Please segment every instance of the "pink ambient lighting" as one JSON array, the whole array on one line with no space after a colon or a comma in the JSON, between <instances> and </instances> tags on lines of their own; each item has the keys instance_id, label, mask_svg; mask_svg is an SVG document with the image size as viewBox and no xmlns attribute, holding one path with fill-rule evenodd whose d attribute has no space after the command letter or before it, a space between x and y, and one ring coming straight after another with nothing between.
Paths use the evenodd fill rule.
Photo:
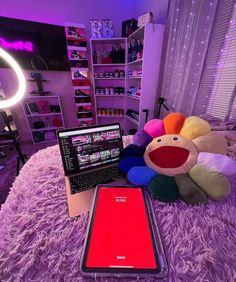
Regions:
<instances>
[{"instance_id":1,"label":"pink ambient lighting","mask_svg":"<svg viewBox=\"0 0 236 282\"><path fill-rule=\"evenodd\" d=\"M18 51L22 51L33 52L33 44L31 42L27 41L23 42L23 41L10 42L6 41L3 37L0 37L0 45L5 48L8 49L13 49Z\"/></svg>"}]
</instances>

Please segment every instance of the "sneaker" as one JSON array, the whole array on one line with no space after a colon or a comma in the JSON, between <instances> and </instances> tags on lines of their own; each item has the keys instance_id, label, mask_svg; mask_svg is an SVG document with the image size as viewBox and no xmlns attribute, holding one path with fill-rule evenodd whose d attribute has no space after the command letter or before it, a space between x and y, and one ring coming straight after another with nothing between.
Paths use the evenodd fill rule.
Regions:
<instances>
[{"instance_id":1,"label":"sneaker","mask_svg":"<svg viewBox=\"0 0 236 282\"><path fill-rule=\"evenodd\" d=\"M82 59L82 58L76 51L72 51L71 55L71 59Z\"/></svg>"},{"instance_id":2,"label":"sneaker","mask_svg":"<svg viewBox=\"0 0 236 282\"><path fill-rule=\"evenodd\" d=\"M86 97L82 96L75 96L74 99L75 99L75 103L79 103L77 104L82 103L91 103L91 97L89 96L84 96Z\"/></svg>"},{"instance_id":3,"label":"sneaker","mask_svg":"<svg viewBox=\"0 0 236 282\"><path fill-rule=\"evenodd\" d=\"M85 97L89 96L89 95L85 93L81 90L80 89L76 89L75 94L77 96L81 96Z\"/></svg>"},{"instance_id":4,"label":"sneaker","mask_svg":"<svg viewBox=\"0 0 236 282\"><path fill-rule=\"evenodd\" d=\"M80 35L79 34L74 27L69 27L68 30L68 36L71 37L80 38Z\"/></svg>"},{"instance_id":5,"label":"sneaker","mask_svg":"<svg viewBox=\"0 0 236 282\"><path fill-rule=\"evenodd\" d=\"M82 106L81 105L78 109L78 113L89 113L92 111L89 109L87 109Z\"/></svg>"}]
</instances>

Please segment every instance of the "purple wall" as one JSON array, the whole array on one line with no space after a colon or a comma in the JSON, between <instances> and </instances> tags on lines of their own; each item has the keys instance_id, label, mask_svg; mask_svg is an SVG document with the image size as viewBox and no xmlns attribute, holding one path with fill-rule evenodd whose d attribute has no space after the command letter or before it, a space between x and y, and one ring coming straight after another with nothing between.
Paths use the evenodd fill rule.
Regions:
<instances>
[{"instance_id":1,"label":"purple wall","mask_svg":"<svg viewBox=\"0 0 236 282\"><path fill-rule=\"evenodd\" d=\"M76 22L86 24L88 39L90 36L90 19L97 19L109 18L113 20L114 30L114 37L121 37L121 22L132 17L136 18L148 11L154 12L154 21L158 23L164 23L166 17L168 2L167 0L122 0L101 0L97 1L87 0L42 0L38 1L28 0L1 0L0 16L15 18L60 25L64 26L66 22ZM73 100L73 89L71 83L71 76L70 72L42 72L44 77L51 81L45 86L45 90L53 91L52 93L60 95L62 99L62 103L66 126L69 127L76 125L75 112L75 106ZM0 78L7 96L9 96L14 93L16 86L14 75L12 71L7 69L0 69ZM15 107L13 111L16 118L16 122L21 136L24 140L30 139L30 137L22 109L21 105ZM28 92L35 89L34 85L28 83ZM30 78L30 71L25 71L26 78Z\"/></svg>"},{"instance_id":2,"label":"purple wall","mask_svg":"<svg viewBox=\"0 0 236 282\"><path fill-rule=\"evenodd\" d=\"M121 32L121 22L135 15L135 8L136 0L101 0L97 1L87 0L41 0L37 1L29 0L1 0L0 16L23 19L54 24L61 25L65 25L65 22L76 22L85 24L90 31L89 19L101 19L110 18L113 20L115 36L120 38ZM91 35L89 31L87 35Z\"/></svg>"},{"instance_id":3,"label":"purple wall","mask_svg":"<svg viewBox=\"0 0 236 282\"><path fill-rule=\"evenodd\" d=\"M154 22L156 23L165 24L167 15L168 5L169 0L136 0L136 17L137 17L147 12L152 12L154 17Z\"/></svg>"},{"instance_id":4,"label":"purple wall","mask_svg":"<svg viewBox=\"0 0 236 282\"><path fill-rule=\"evenodd\" d=\"M1 0L0 16L23 19L54 24L63 25L67 22L73 22L84 23L88 29L88 35L90 35L90 31L89 20L99 18L97 19L110 18L113 20L115 36L118 37L121 35L121 21L134 17L136 18L146 12L151 11L154 16L154 22L159 23L165 23L168 5L169 0L101 0L97 1L87 0L43 0L39 1L25 0Z\"/></svg>"}]
</instances>

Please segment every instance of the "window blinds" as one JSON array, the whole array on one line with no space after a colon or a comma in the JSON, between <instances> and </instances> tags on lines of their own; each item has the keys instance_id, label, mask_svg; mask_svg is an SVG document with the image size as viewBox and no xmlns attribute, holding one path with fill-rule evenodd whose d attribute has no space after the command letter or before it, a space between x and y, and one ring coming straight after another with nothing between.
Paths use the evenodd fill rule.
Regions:
<instances>
[{"instance_id":1,"label":"window blinds","mask_svg":"<svg viewBox=\"0 0 236 282\"><path fill-rule=\"evenodd\" d=\"M218 11L216 16L213 30L208 50L202 75L194 108L194 115L206 114L206 113L218 118L225 120L236 120L236 100L235 96L236 76L236 0L224 0L219 2Z\"/></svg>"}]
</instances>

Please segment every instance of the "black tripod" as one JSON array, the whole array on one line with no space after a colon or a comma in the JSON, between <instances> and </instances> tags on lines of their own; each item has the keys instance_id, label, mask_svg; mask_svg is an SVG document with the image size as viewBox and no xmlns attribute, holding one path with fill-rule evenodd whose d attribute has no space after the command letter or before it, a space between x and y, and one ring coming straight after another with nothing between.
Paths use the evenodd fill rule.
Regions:
<instances>
[{"instance_id":1,"label":"black tripod","mask_svg":"<svg viewBox=\"0 0 236 282\"><path fill-rule=\"evenodd\" d=\"M161 97L158 99L158 102L159 105L157 117L159 120L160 116L160 113L162 106L168 111L170 110L165 103L166 99Z\"/></svg>"},{"instance_id":2,"label":"black tripod","mask_svg":"<svg viewBox=\"0 0 236 282\"><path fill-rule=\"evenodd\" d=\"M20 166L20 162L21 162L23 166L25 164L27 159L26 155L25 155L21 152L20 145L17 140L15 134L11 128L11 127L8 115L7 114L4 110L0 110L0 113L3 119L5 124L9 131L10 137L12 140L15 148L18 154L17 161L17 175L19 174Z\"/></svg>"}]
</instances>

